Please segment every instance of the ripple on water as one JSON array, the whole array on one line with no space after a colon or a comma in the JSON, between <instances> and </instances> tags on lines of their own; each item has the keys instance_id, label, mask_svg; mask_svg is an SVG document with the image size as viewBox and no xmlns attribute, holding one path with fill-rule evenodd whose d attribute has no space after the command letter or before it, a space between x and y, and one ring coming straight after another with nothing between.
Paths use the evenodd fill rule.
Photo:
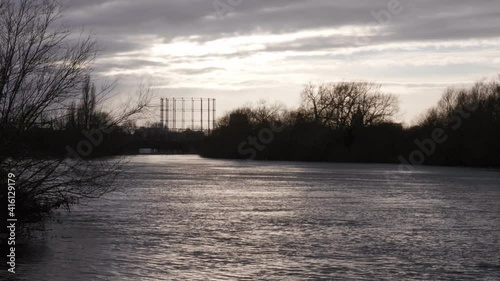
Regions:
<instances>
[{"instance_id":1,"label":"ripple on water","mask_svg":"<svg viewBox=\"0 0 500 281\"><path fill-rule=\"evenodd\" d=\"M80 207L69 215L61 215L62 224L52 223L45 240L32 243L19 258L19 280L253 280L355 279L362 280L387 279L391 280L466 279L500 280L500 175L497 171L427 167L418 168L412 175L399 174L397 178L386 176L397 173L397 166L379 165L218 161L189 156L141 156L131 158L127 178L118 181L121 191Z\"/></svg>"}]
</instances>

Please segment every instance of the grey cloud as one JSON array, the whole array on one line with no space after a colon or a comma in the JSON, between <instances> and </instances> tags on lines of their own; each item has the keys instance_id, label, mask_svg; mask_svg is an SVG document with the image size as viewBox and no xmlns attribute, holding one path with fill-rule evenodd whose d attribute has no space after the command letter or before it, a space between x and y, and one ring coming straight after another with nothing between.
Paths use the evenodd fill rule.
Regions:
<instances>
[{"instance_id":1,"label":"grey cloud","mask_svg":"<svg viewBox=\"0 0 500 281\"><path fill-rule=\"evenodd\" d=\"M343 0L242 0L242 4L234 8L234 12L221 20L216 18L216 13L212 0L93 0L89 1L67 0L68 6L67 22L76 27L83 26L97 34L97 39L105 57L136 50L143 50L151 44L152 37L167 43L182 38L192 40L200 44L221 38L258 33L276 34L322 28L333 28L351 25L363 27L375 21L371 13L386 9L390 0L353 1ZM404 11L398 15L392 15L389 23L384 25L384 32L370 38L370 45L398 42L500 38L500 2L495 0L400 0ZM355 47L356 37L348 36L332 36L295 39L289 42L267 44L263 51L270 52L293 51L301 52ZM247 57L258 51L244 51L223 55L213 55L176 57L166 55L165 59L172 63L185 61L194 62L215 57ZM141 64L152 65L151 62L140 62L136 60L98 66L103 70L115 68L133 68ZM187 74L197 74L212 70L183 69L180 73ZM361 32L358 37L366 36Z\"/></svg>"},{"instance_id":2,"label":"grey cloud","mask_svg":"<svg viewBox=\"0 0 500 281\"><path fill-rule=\"evenodd\" d=\"M448 83L405 83L387 82L383 82L385 83L381 83L385 86L396 86L412 88L436 88L440 89L449 87L452 86ZM460 85L465 84L474 84L472 83L460 83Z\"/></svg>"},{"instance_id":3,"label":"grey cloud","mask_svg":"<svg viewBox=\"0 0 500 281\"><path fill-rule=\"evenodd\" d=\"M138 41L129 40L125 39L105 37L98 34L97 33L96 38L98 49L101 55L113 54L114 55L121 53L125 53L133 51L142 49L148 46L148 44L144 42Z\"/></svg>"},{"instance_id":4,"label":"grey cloud","mask_svg":"<svg viewBox=\"0 0 500 281\"><path fill-rule=\"evenodd\" d=\"M168 64L149 60L139 59L125 59L123 60L110 62L106 61L102 62L98 62L95 67L95 71L99 73L105 73L109 71L118 69L133 70L139 69L144 67L153 66L168 66Z\"/></svg>"},{"instance_id":5,"label":"grey cloud","mask_svg":"<svg viewBox=\"0 0 500 281\"><path fill-rule=\"evenodd\" d=\"M179 37L198 36L197 41L202 42L237 35L244 35L260 32L275 34L318 28L332 28L349 25L364 26L374 21L371 12L385 9L390 0L357 1L325 0L242 0L242 4L234 8L234 12L221 20L215 18L216 12L212 0L185 0L181 1L149 0L140 1L132 0L94 0L90 1L68 0L68 22L78 27L83 26L97 33L102 40L107 52L118 52L141 48L146 42L131 42L141 36L148 35L157 36L167 42ZM400 0L404 9L401 15L392 15L392 20L386 27L390 34L372 37L371 44L391 42L421 40L484 38L500 36L500 2L492 0L442 0L438 1L422 0ZM291 50L313 50L327 48L343 47L347 44L353 45L351 41L341 42L335 38L313 38L298 41L288 45ZM287 50L287 45L266 47L270 51Z\"/></svg>"},{"instance_id":6,"label":"grey cloud","mask_svg":"<svg viewBox=\"0 0 500 281\"><path fill-rule=\"evenodd\" d=\"M172 71L174 71L178 73L190 75L197 75L201 74L208 73L220 70L224 70L224 68L212 67L206 67L208 68L194 69L175 69Z\"/></svg>"},{"instance_id":7,"label":"grey cloud","mask_svg":"<svg viewBox=\"0 0 500 281\"><path fill-rule=\"evenodd\" d=\"M166 54L162 58L169 64L159 64L153 61L137 59L113 60L125 52L138 51L147 58L147 50L155 40L166 43L176 40L190 40L200 44L218 39L249 35L258 33L277 34L324 28L332 29L351 25L364 27L375 21L371 12L385 10L390 0L245 0L222 20L217 19L212 0L65 0L68 6L66 21L78 29L82 27L94 33L102 51L96 65L97 72L105 73L115 69L134 69L146 66L164 66L181 67L176 64L183 64L182 68L171 68L167 71L185 75L195 75L219 70L216 59L244 58L260 52L297 51L295 55L286 60L309 60L344 59L338 54L311 57L306 52L355 47L356 36L344 36L296 38L287 42L266 44L262 50L240 51L225 55L213 54L198 56L192 55L178 56ZM391 15L391 21L384 25L383 32L370 38L370 46L392 43L487 39L500 37L500 0L400 0L404 9L400 15ZM174 95L196 96L199 92L206 96L221 96L237 105L241 96L253 96L264 91L258 87L269 85L269 79L237 81L231 84L243 87L237 90L223 90L173 88L177 81L165 81L168 76L158 70L150 79L157 85L164 87L162 92ZM120 75L119 92L131 92L138 79L136 73ZM384 85L431 89L422 92L437 93L442 84L412 84L402 82L402 84L390 83ZM269 93L277 94L298 93L302 81L293 80L289 90L270 88ZM189 66L196 63L217 67L196 69ZM370 51L356 53L361 56L370 55ZM221 80L221 84L230 84L231 82ZM357 37L366 35L362 33Z\"/></svg>"}]
</instances>

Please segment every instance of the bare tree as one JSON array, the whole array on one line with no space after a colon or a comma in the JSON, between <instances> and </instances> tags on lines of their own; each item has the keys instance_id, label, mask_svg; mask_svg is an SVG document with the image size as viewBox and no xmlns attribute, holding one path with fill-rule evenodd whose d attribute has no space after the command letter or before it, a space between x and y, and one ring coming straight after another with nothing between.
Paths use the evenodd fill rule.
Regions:
<instances>
[{"instance_id":1,"label":"bare tree","mask_svg":"<svg viewBox=\"0 0 500 281\"><path fill-rule=\"evenodd\" d=\"M217 126L228 126L230 122L230 115L235 114L245 115L248 119L249 124L253 126L279 125L283 123L285 118L286 111L286 107L281 103L277 102L271 103L263 99L254 104L250 103L240 108L238 108L226 114L218 119Z\"/></svg>"},{"instance_id":2,"label":"bare tree","mask_svg":"<svg viewBox=\"0 0 500 281\"><path fill-rule=\"evenodd\" d=\"M447 127L450 120L457 116L466 116L472 112L478 111L483 113L492 112L495 117L500 107L497 102L500 94L500 82L495 80L491 81L487 81L483 80L475 83L471 88L459 88L451 87L445 90L437 105L429 110L417 123L421 126L436 127Z\"/></svg>"},{"instance_id":3,"label":"bare tree","mask_svg":"<svg viewBox=\"0 0 500 281\"><path fill-rule=\"evenodd\" d=\"M91 129L97 106L95 87L90 81L89 70L92 62L96 55L96 42L89 36L76 34L62 23L63 10L57 0L0 0L0 173L3 180L7 173L14 173L16 177L17 216L22 224L40 223L56 209L63 206L68 207L80 198L93 198L98 197L112 190L112 183L120 165L120 161L86 161L81 158L69 159L63 157L39 158L29 154L19 143L32 130L37 127L48 117L68 109L80 117L86 130ZM125 122L143 110L152 98L150 89L141 88L133 105L132 101L117 114L111 114L107 127ZM81 113L74 103L83 91ZM77 123L77 119L70 122Z\"/></svg>"},{"instance_id":4,"label":"bare tree","mask_svg":"<svg viewBox=\"0 0 500 281\"><path fill-rule=\"evenodd\" d=\"M275 124L281 122L286 111L286 107L281 103L277 102L271 103L263 99L258 101L255 105L250 106L251 111L250 112L250 122L256 124L260 125L267 124L265 125L271 124Z\"/></svg>"},{"instance_id":5,"label":"bare tree","mask_svg":"<svg viewBox=\"0 0 500 281\"><path fill-rule=\"evenodd\" d=\"M313 83L309 83L305 85L301 95L302 97L302 102L301 107L302 111L306 113L307 117L315 121L316 123L326 125L330 120L334 110L332 97L329 89L333 85L329 84L323 84L316 87Z\"/></svg>"},{"instance_id":6,"label":"bare tree","mask_svg":"<svg viewBox=\"0 0 500 281\"><path fill-rule=\"evenodd\" d=\"M369 126L386 121L398 112L397 99L395 96L380 92L380 85L366 82L341 82L335 83L322 84L316 87L312 84L307 84L304 88L302 95L301 112L305 112L309 119L319 124L331 127L337 129L345 129L350 127L355 118L365 126Z\"/></svg>"},{"instance_id":7,"label":"bare tree","mask_svg":"<svg viewBox=\"0 0 500 281\"><path fill-rule=\"evenodd\" d=\"M95 56L95 42L89 37L80 36L76 39L70 38L72 34L69 29L56 24L61 18L61 10L57 1L32 1L24 0L18 1L0 0L2 3L0 13L0 123L1 128L15 127L18 133L25 132L34 126L40 116L62 106L77 95L79 86L82 82L90 64ZM69 44L71 40L75 40L75 44Z\"/></svg>"}]
</instances>

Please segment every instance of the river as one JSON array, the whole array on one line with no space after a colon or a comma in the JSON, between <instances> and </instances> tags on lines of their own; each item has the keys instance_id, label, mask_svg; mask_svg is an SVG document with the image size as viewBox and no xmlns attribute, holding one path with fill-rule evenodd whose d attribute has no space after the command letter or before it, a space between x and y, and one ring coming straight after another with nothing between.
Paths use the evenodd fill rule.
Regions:
<instances>
[{"instance_id":1,"label":"river","mask_svg":"<svg viewBox=\"0 0 500 281\"><path fill-rule=\"evenodd\" d=\"M397 165L280 162L257 162L202 159L196 156L138 156L130 158L122 178L117 181L119 191L79 206L69 214L63 213L56 216L56 220L47 224L49 232L22 247L17 266L16 280L268 280L405 280L500 279L500 172L495 170L458 168L420 167L408 172L399 172Z\"/></svg>"}]
</instances>

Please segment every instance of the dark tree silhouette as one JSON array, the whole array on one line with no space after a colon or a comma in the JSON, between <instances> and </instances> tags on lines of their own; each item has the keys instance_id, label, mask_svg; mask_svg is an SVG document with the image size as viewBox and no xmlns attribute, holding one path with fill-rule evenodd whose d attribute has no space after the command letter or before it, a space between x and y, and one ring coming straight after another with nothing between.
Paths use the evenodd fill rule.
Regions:
<instances>
[{"instance_id":1,"label":"dark tree silhouette","mask_svg":"<svg viewBox=\"0 0 500 281\"><path fill-rule=\"evenodd\" d=\"M302 91L302 101L298 110L284 111L279 114L262 114L258 107L244 107L229 113L223 117L213 135L208 137L201 154L208 157L241 158L248 157L238 153L237 145L249 138L257 136L277 120L287 126L264 146L258 144L254 146L256 159L322 161L377 162L400 163L400 156L409 155L417 149L424 150L425 158L422 164L480 166L500 166L500 81L481 81L469 88L451 88L445 91L442 98L435 107L428 111L416 126L405 128L400 124L391 122L398 109L397 100L394 96L382 93L379 85L365 82L346 82L317 85L307 84ZM436 129L443 130L444 143L429 143ZM426 147L422 148L425 139Z\"/></svg>"},{"instance_id":2,"label":"dark tree silhouette","mask_svg":"<svg viewBox=\"0 0 500 281\"><path fill-rule=\"evenodd\" d=\"M430 134L433 129L438 128L444 129L448 138L444 144L438 146L436 152L427 159L427 164L482 166L500 166L500 81L481 81L468 88L451 88L446 90L436 107L429 110L419 123L417 128L420 139Z\"/></svg>"},{"instance_id":3,"label":"dark tree silhouette","mask_svg":"<svg viewBox=\"0 0 500 281\"><path fill-rule=\"evenodd\" d=\"M89 130L96 126L95 122L99 114L96 110L97 104L95 90L90 81L89 72L90 66L96 55L96 43L91 37L76 33L62 24L63 10L59 1L53 0L36 1L26 0L0 0L0 176L4 182L7 173L14 173L16 177L16 213L23 230L29 230L40 225L56 208L67 207L81 198L95 198L113 190L112 182L117 174L120 163L113 161L87 161L82 158L70 159L60 156L40 157L33 148L37 140L39 130L45 128L47 121L68 109L69 114L68 123ZM149 90L142 90L136 104L123 109L121 114L114 115L108 127L126 120L144 109L150 99ZM77 106L75 102L83 91L81 104ZM3 188L0 200L4 203L6 195Z\"/></svg>"},{"instance_id":4,"label":"dark tree silhouette","mask_svg":"<svg viewBox=\"0 0 500 281\"><path fill-rule=\"evenodd\" d=\"M322 84L317 87L310 83L304 87L302 94L301 112L310 119L319 124L342 130L349 128L356 117L356 122L361 122L363 126L369 126L386 122L398 112L398 99L393 95L385 94L380 91L380 85L366 82L340 82L336 83Z\"/></svg>"}]
</instances>

